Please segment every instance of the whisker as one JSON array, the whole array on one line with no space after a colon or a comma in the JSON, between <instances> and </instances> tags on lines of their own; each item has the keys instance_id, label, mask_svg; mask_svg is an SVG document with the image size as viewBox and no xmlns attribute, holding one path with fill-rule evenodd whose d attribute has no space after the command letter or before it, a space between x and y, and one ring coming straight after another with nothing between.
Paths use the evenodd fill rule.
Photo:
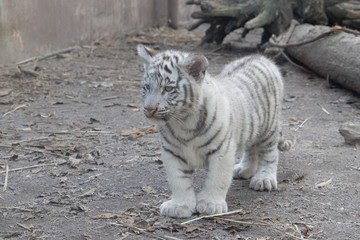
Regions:
<instances>
[{"instance_id":1,"label":"whisker","mask_svg":"<svg viewBox=\"0 0 360 240\"><path fill-rule=\"evenodd\" d=\"M170 113L170 116L177 121L180 125L184 125L184 121L177 115L173 113Z\"/></svg>"}]
</instances>

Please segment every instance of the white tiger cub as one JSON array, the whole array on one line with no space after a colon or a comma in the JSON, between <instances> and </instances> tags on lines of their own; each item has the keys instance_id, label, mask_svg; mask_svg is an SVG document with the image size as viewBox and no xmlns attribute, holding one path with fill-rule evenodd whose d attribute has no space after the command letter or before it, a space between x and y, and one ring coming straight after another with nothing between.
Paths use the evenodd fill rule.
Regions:
<instances>
[{"instance_id":1,"label":"white tiger cub","mask_svg":"<svg viewBox=\"0 0 360 240\"><path fill-rule=\"evenodd\" d=\"M251 178L250 187L259 191L277 189L277 167L279 155L279 149L287 150L291 147L291 143L282 141L280 134L280 113L283 94L283 84L281 74L273 62L261 55L248 56L232 62L226 66L220 74L214 77L207 73L208 61L204 56L183 52L170 50L159 53L150 48L140 45L137 49L139 55L145 60L145 71L142 91L144 112L146 116L158 124L162 143L162 157L168 176L168 180L172 193L171 200L164 202L160 208L161 215L182 218L190 217L195 212L211 214L227 212L226 194L231 184L233 177ZM196 195L192 185L192 175L195 168L208 167L208 173L202 190ZM243 152L245 156L239 164L236 164L236 151Z\"/></svg>"}]
</instances>

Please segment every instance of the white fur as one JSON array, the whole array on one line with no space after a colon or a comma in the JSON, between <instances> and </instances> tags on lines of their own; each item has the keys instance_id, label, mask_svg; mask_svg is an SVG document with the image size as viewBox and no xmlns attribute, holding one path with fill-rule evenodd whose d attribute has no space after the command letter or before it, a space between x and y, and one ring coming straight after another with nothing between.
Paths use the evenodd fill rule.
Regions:
<instances>
[{"instance_id":1,"label":"white fur","mask_svg":"<svg viewBox=\"0 0 360 240\"><path fill-rule=\"evenodd\" d=\"M203 75L199 74L199 79L194 79L189 71L194 61L188 60L195 57L186 53L171 51L160 53L152 57L148 55L142 56L147 52L139 48L138 52L149 64L148 72L159 72L159 78L167 77L176 80L184 76L188 79L178 84L181 91L178 98L186 96L189 100L190 84L194 103L189 109L182 107L180 102L176 107L167 106L166 94L162 93L161 97L154 92L144 93L144 103L158 108L171 109L174 116L167 121L156 120L160 128L163 150L161 155L165 165L172 194L171 200L167 201L160 206L160 214L172 217L189 217L195 212L211 214L227 212L226 195L233 177L251 178L250 187L259 191L277 189L277 174L279 131L280 104L282 99L283 89L281 76L275 65L269 60L261 56L244 58L228 64L218 76L213 77L208 74ZM203 167L208 167L208 174L203 188L197 195L193 189L190 171ZM178 57L180 73L175 68L171 68L171 74L163 69L174 63L174 56ZM144 84L153 84L153 88L161 88L160 80L148 79L144 77ZM235 155L236 151L243 152L244 156L239 164L236 164ZM201 71L206 70L207 58L200 67ZM260 92L264 87L268 92L264 95ZM196 128L200 128L200 134L196 134Z\"/></svg>"}]
</instances>

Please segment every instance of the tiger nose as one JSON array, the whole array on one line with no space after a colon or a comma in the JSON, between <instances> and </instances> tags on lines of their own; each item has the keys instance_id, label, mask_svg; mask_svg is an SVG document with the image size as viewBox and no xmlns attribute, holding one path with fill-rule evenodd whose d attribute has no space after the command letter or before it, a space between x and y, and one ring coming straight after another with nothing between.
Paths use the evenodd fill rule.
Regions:
<instances>
[{"instance_id":1,"label":"tiger nose","mask_svg":"<svg viewBox=\"0 0 360 240\"><path fill-rule=\"evenodd\" d=\"M154 115L154 112L155 114L158 109L156 108L145 108L145 109L149 114L150 116Z\"/></svg>"}]
</instances>

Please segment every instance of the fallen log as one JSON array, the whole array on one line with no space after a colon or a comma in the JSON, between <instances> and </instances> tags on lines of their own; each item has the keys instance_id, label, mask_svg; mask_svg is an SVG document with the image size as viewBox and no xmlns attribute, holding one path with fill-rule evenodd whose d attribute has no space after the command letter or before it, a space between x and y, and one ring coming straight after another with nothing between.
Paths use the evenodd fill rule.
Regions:
<instances>
[{"instance_id":1,"label":"fallen log","mask_svg":"<svg viewBox=\"0 0 360 240\"><path fill-rule=\"evenodd\" d=\"M360 94L360 36L350 33L342 31L335 31L331 35L331 28L324 26L315 26L308 24L303 24L295 27L295 28L288 42L289 47L284 48L286 53L316 73L346 88L354 91ZM323 34L324 37L313 42L297 46L297 43L304 42L315 38Z\"/></svg>"},{"instance_id":2,"label":"fallen log","mask_svg":"<svg viewBox=\"0 0 360 240\"><path fill-rule=\"evenodd\" d=\"M355 29L360 29L360 0L265 0L188 0L186 4L194 4L199 5L201 10L193 13L192 17L199 20L188 28L192 30L204 23L210 24L201 43L209 43L216 42L218 45L222 43L227 34L236 29L240 28L244 29L242 36L243 37L251 30L257 28L263 28L263 33L261 43L265 43L273 34L278 35L285 32L293 18L301 22L309 23L319 25L334 25L336 24L346 26Z\"/></svg>"}]
</instances>

